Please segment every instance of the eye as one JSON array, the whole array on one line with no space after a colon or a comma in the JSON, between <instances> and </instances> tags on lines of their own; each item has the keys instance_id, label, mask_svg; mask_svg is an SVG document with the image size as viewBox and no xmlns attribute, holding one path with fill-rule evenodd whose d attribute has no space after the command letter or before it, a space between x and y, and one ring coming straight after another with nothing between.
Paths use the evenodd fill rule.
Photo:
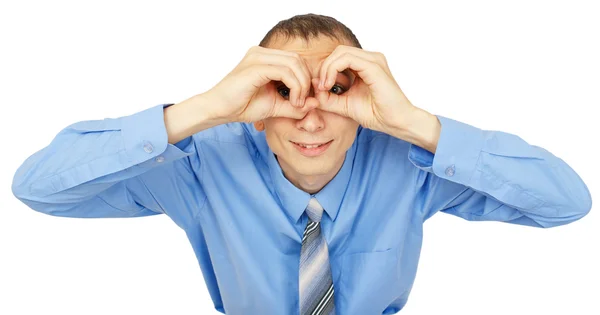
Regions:
<instances>
[{"instance_id":1,"label":"eye","mask_svg":"<svg viewBox=\"0 0 600 315\"><path fill-rule=\"evenodd\" d=\"M288 99L290 91L288 87L284 85L280 85L282 86L277 87L277 91L284 99Z\"/></svg>"},{"instance_id":2,"label":"eye","mask_svg":"<svg viewBox=\"0 0 600 315\"><path fill-rule=\"evenodd\" d=\"M343 94L346 90L341 86L336 84L337 85L331 86L333 87L329 90L335 94L339 95Z\"/></svg>"}]
</instances>

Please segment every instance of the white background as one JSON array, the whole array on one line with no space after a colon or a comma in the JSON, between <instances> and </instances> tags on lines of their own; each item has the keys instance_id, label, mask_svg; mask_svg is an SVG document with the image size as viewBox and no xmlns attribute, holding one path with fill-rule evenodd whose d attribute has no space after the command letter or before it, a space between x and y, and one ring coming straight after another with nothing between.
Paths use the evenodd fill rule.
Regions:
<instances>
[{"instance_id":1,"label":"white background","mask_svg":"<svg viewBox=\"0 0 600 315\"><path fill-rule=\"evenodd\" d=\"M333 16L350 27L366 50L383 52L398 83L414 106L482 128L515 133L531 144L543 147L565 160L588 185L595 203L598 195L598 118L594 115L600 104L600 12L595 1L368 1L357 2L339 1L287 1L207 2L104 1L95 3L78 1L3 1L0 7L0 81L2 162L0 166L0 314L216 314L195 257L184 232L165 216L119 219L79 219L52 217L31 210L12 196L10 187L15 170L28 156L47 145L60 130L75 121L124 116L161 103L178 102L211 88L239 62L249 47L257 45L267 31L280 20L310 12ZM409 302L401 314L600 314L599 212L594 208L586 218L565 226L545 230L494 222L469 222L440 212L427 222L420 266Z\"/></svg>"}]
</instances>

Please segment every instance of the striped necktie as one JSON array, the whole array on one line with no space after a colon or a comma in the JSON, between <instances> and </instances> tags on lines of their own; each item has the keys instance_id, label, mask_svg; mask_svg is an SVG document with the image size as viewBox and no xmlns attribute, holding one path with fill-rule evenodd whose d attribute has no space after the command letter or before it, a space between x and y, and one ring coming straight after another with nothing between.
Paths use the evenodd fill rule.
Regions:
<instances>
[{"instance_id":1,"label":"striped necktie","mask_svg":"<svg viewBox=\"0 0 600 315\"><path fill-rule=\"evenodd\" d=\"M309 218L308 222L303 235L300 259L299 278L300 315L335 315L334 295L334 291L329 261L329 256L327 243L321 233L321 227L320 223L323 211L322 207L318 202L316 198L312 197L305 211Z\"/></svg>"}]
</instances>

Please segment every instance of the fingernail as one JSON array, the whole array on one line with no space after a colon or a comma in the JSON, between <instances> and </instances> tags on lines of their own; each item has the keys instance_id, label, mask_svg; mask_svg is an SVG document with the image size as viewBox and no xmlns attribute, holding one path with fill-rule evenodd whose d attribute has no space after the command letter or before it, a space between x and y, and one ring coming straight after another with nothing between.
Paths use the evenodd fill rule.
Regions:
<instances>
[{"instance_id":1,"label":"fingernail","mask_svg":"<svg viewBox=\"0 0 600 315\"><path fill-rule=\"evenodd\" d=\"M323 79L321 79L319 85L319 89L322 89L320 90L324 89L324 83Z\"/></svg>"},{"instance_id":2,"label":"fingernail","mask_svg":"<svg viewBox=\"0 0 600 315\"><path fill-rule=\"evenodd\" d=\"M333 85L333 79L332 81L331 79L327 81L326 86L327 87L329 87Z\"/></svg>"}]
</instances>

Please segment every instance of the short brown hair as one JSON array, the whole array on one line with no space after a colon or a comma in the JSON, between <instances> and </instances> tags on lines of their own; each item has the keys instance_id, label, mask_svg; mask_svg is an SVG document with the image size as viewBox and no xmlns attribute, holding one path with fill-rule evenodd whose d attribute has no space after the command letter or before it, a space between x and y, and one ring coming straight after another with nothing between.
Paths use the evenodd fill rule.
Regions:
<instances>
[{"instance_id":1,"label":"short brown hair","mask_svg":"<svg viewBox=\"0 0 600 315\"><path fill-rule=\"evenodd\" d=\"M312 38L324 35L341 42L347 42L351 45L362 49L358 40L351 30L333 17L309 13L310 14L297 15L285 20L281 20L269 31L261 41L259 46L267 48L274 37L282 36L287 40L295 38L300 38L307 42Z\"/></svg>"}]
</instances>

